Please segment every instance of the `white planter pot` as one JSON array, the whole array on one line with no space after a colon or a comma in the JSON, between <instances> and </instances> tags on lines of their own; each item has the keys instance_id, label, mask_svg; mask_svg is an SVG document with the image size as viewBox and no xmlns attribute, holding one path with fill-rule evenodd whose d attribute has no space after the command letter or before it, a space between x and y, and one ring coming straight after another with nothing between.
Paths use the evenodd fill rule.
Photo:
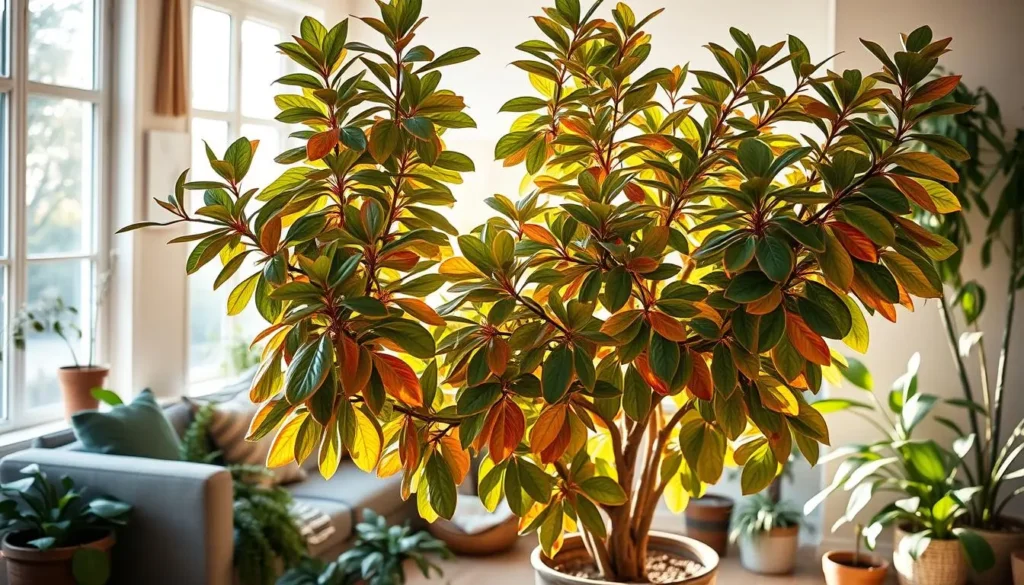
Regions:
<instances>
[{"instance_id":1,"label":"white planter pot","mask_svg":"<svg viewBox=\"0 0 1024 585\"><path fill-rule=\"evenodd\" d=\"M958 540L932 540L925 551L915 561L910 554L910 544L906 539L909 534L897 526L895 531L893 559L899 585L964 585L967 581L968 564Z\"/></svg>"},{"instance_id":2,"label":"white planter pot","mask_svg":"<svg viewBox=\"0 0 1024 585\"><path fill-rule=\"evenodd\" d=\"M774 575L791 573L794 569L798 547L799 527L794 526L785 528L776 528L767 533L760 533L753 536L743 535L739 541L739 545L741 565L747 570L756 573Z\"/></svg>"}]
</instances>

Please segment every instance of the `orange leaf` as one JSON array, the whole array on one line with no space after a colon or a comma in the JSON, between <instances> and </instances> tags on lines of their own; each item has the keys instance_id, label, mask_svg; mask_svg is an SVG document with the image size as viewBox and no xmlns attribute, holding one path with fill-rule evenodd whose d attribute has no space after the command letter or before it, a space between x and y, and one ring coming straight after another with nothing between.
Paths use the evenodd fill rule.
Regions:
<instances>
[{"instance_id":1,"label":"orange leaf","mask_svg":"<svg viewBox=\"0 0 1024 585\"><path fill-rule=\"evenodd\" d=\"M410 250L403 250L381 256L380 267L389 268L403 272L411 270L419 262L420 256L416 253Z\"/></svg>"},{"instance_id":2,"label":"orange leaf","mask_svg":"<svg viewBox=\"0 0 1024 585\"><path fill-rule=\"evenodd\" d=\"M658 312L652 312L648 314L648 320L653 329L670 341L683 342L687 338L685 326L675 319L666 314Z\"/></svg>"},{"instance_id":3,"label":"orange leaf","mask_svg":"<svg viewBox=\"0 0 1024 585\"><path fill-rule=\"evenodd\" d=\"M752 315L765 315L775 310L782 301L783 297L780 289L776 287L767 295L745 306L746 312Z\"/></svg>"},{"instance_id":4,"label":"orange leaf","mask_svg":"<svg viewBox=\"0 0 1024 585\"><path fill-rule=\"evenodd\" d=\"M713 389L713 382L710 370L704 358L700 353L691 351L691 354L693 366L691 375L686 385L687 390L694 396L703 400L711 400Z\"/></svg>"},{"instance_id":5,"label":"orange leaf","mask_svg":"<svg viewBox=\"0 0 1024 585\"><path fill-rule=\"evenodd\" d=\"M627 198L631 201L635 203L641 204L645 201L646 197L644 190L640 186L633 183L630 183L626 185L624 192Z\"/></svg>"},{"instance_id":6,"label":"orange leaf","mask_svg":"<svg viewBox=\"0 0 1024 585\"><path fill-rule=\"evenodd\" d=\"M446 325L445 320L434 311L431 307L421 300L413 298L396 298L392 301L399 306L405 311L421 321L430 325L438 326L442 326Z\"/></svg>"},{"instance_id":7,"label":"orange leaf","mask_svg":"<svg viewBox=\"0 0 1024 585\"><path fill-rule=\"evenodd\" d=\"M909 177L898 175L889 175L890 180L892 180L903 194L922 208L932 213L938 213L938 209L926 189L920 183Z\"/></svg>"},{"instance_id":8,"label":"orange leaf","mask_svg":"<svg viewBox=\"0 0 1024 585\"><path fill-rule=\"evenodd\" d=\"M279 244L282 230L282 222L280 217L275 217L264 225L260 234L260 245L261 249L265 254L270 255L275 253Z\"/></svg>"},{"instance_id":9,"label":"orange leaf","mask_svg":"<svg viewBox=\"0 0 1024 585\"><path fill-rule=\"evenodd\" d=\"M457 485L461 485L468 473L470 466L470 457L467 451L462 448L459 438L459 431L457 427L440 439L441 454L451 470Z\"/></svg>"},{"instance_id":10,"label":"orange leaf","mask_svg":"<svg viewBox=\"0 0 1024 585\"><path fill-rule=\"evenodd\" d=\"M829 224L832 229L836 237L851 256L864 261L874 263L878 262L878 253L877 248L873 242L862 232L851 225L841 222L833 222Z\"/></svg>"},{"instance_id":11,"label":"orange leaf","mask_svg":"<svg viewBox=\"0 0 1024 585\"><path fill-rule=\"evenodd\" d=\"M307 144L307 158L311 161L322 159L339 143L339 134L337 129L330 129L323 132L317 133L310 138Z\"/></svg>"},{"instance_id":12,"label":"orange leaf","mask_svg":"<svg viewBox=\"0 0 1024 585\"><path fill-rule=\"evenodd\" d=\"M386 354L373 353L372 356L375 368L379 375L386 392L402 404L406 406L417 407L423 406L423 397L418 378L410 366L397 357Z\"/></svg>"},{"instance_id":13,"label":"orange leaf","mask_svg":"<svg viewBox=\"0 0 1024 585\"><path fill-rule=\"evenodd\" d=\"M358 395L366 386L373 370L373 362L369 351L359 345L351 338L342 334L340 342L336 342L336 358L339 362L341 377L340 382L347 396Z\"/></svg>"},{"instance_id":14,"label":"orange leaf","mask_svg":"<svg viewBox=\"0 0 1024 585\"><path fill-rule=\"evenodd\" d=\"M934 101L946 96L956 88L960 81L961 75L951 75L953 76L942 77L931 81L923 85L915 91L907 105L912 105Z\"/></svg>"},{"instance_id":15,"label":"orange leaf","mask_svg":"<svg viewBox=\"0 0 1024 585\"><path fill-rule=\"evenodd\" d=\"M824 339L810 328L798 314L786 312L786 331L788 339L801 356L813 363L826 367L832 363L828 346Z\"/></svg>"},{"instance_id":16,"label":"orange leaf","mask_svg":"<svg viewBox=\"0 0 1024 585\"><path fill-rule=\"evenodd\" d=\"M534 453L540 453L553 443L558 438L563 426L566 426L567 404L556 404L542 411L530 432L530 444L531 448Z\"/></svg>"},{"instance_id":17,"label":"orange leaf","mask_svg":"<svg viewBox=\"0 0 1024 585\"><path fill-rule=\"evenodd\" d=\"M612 337L615 337L622 333L634 324L638 318L642 315L642 311L638 310L630 310L615 314L608 318L601 327L601 332Z\"/></svg>"},{"instance_id":18,"label":"orange leaf","mask_svg":"<svg viewBox=\"0 0 1024 585\"><path fill-rule=\"evenodd\" d=\"M525 416L519 407L510 399L504 398L491 408L494 420L490 435L489 446L491 458L496 464L505 460L513 453L525 434Z\"/></svg>"},{"instance_id":19,"label":"orange leaf","mask_svg":"<svg viewBox=\"0 0 1024 585\"><path fill-rule=\"evenodd\" d=\"M635 366L643 379L651 386L652 390L661 395L667 395L669 390L665 383L658 377L654 374L650 367L648 357L646 353L638 356L634 361Z\"/></svg>"},{"instance_id":20,"label":"orange leaf","mask_svg":"<svg viewBox=\"0 0 1024 585\"><path fill-rule=\"evenodd\" d=\"M548 229L543 226L534 224L523 224L522 230L526 237L537 242L545 244L553 247L557 247L557 241Z\"/></svg>"},{"instance_id":21,"label":"orange leaf","mask_svg":"<svg viewBox=\"0 0 1024 585\"><path fill-rule=\"evenodd\" d=\"M632 259L627 262L626 267L628 270L639 274L645 274L655 270L661 265L656 259L648 257L638 257Z\"/></svg>"},{"instance_id":22,"label":"orange leaf","mask_svg":"<svg viewBox=\"0 0 1024 585\"><path fill-rule=\"evenodd\" d=\"M420 442L419 435L412 417L407 417L400 438L400 443L399 448L401 455L401 460L404 467L408 472L413 472L419 464L420 454Z\"/></svg>"},{"instance_id":23,"label":"orange leaf","mask_svg":"<svg viewBox=\"0 0 1024 585\"><path fill-rule=\"evenodd\" d=\"M460 257L454 257L446 260L439 265L438 272L452 280L458 280L483 277L483 273L478 270L474 265L464 258Z\"/></svg>"},{"instance_id":24,"label":"orange leaf","mask_svg":"<svg viewBox=\"0 0 1024 585\"><path fill-rule=\"evenodd\" d=\"M490 371L497 376L501 376L505 371L508 365L510 349L508 343L501 337L495 336L489 340L487 348L487 361Z\"/></svg>"},{"instance_id":25,"label":"orange leaf","mask_svg":"<svg viewBox=\"0 0 1024 585\"><path fill-rule=\"evenodd\" d=\"M564 424L561 428L556 438L540 454L541 462L545 464L550 464L560 459L570 445L572 438L572 424Z\"/></svg>"}]
</instances>

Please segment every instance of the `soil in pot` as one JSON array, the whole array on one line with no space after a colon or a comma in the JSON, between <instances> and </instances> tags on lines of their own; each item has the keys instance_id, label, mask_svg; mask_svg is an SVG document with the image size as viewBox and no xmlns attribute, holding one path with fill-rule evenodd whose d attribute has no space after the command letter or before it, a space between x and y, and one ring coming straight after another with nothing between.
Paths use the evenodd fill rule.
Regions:
<instances>
[{"instance_id":1,"label":"soil in pot","mask_svg":"<svg viewBox=\"0 0 1024 585\"><path fill-rule=\"evenodd\" d=\"M659 551L649 551L647 558L646 565L648 577L651 583L657 585L676 583L699 574L704 567L699 563L681 556ZM594 562L588 559L577 559L563 565L555 565L555 570L573 577L597 580L601 579L600 571Z\"/></svg>"},{"instance_id":2,"label":"soil in pot","mask_svg":"<svg viewBox=\"0 0 1024 585\"><path fill-rule=\"evenodd\" d=\"M686 535L712 547L721 558L727 557L729 529L734 502L730 498L713 495L706 495L700 498L690 500L685 511Z\"/></svg>"},{"instance_id":3,"label":"soil in pot","mask_svg":"<svg viewBox=\"0 0 1024 585\"><path fill-rule=\"evenodd\" d=\"M864 554L857 555L853 552L845 551L831 551L822 556L822 567L827 585L880 585L885 582L888 572L889 563L880 558Z\"/></svg>"}]
</instances>

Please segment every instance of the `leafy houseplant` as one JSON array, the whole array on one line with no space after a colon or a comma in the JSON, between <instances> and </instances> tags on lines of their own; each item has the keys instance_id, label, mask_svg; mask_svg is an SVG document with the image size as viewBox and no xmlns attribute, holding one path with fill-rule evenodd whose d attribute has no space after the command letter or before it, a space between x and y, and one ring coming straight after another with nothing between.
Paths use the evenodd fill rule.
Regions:
<instances>
[{"instance_id":1,"label":"leafy houseplant","mask_svg":"<svg viewBox=\"0 0 1024 585\"><path fill-rule=\"evenodd\" d=\"M268 469L244 465L227 465L233 477L233 506L234 548L233 561L240 585L271 585L280 571L297 567L307 554L306 542L293 518L291 509L292 499L290 492L279 486L267 485ZM219 464L220 453L212 450L208 431L213 419L214 404L208 403L200 406L184 435L181 446L182 461Z\"/></svg>"},{"instance_id":2,"label":"leafy houseplant","mask_svg":"<svg viewBox=\"0 0 1024 585\"><path fill-rule=\"evenodd\" d=\"M965 407L969 427L965 429L945 417L938 420L953 430L961 440L974 440L974 457L962 460L965 473L983 489L972 501L964 522L978 531L996 550L997 566L974 581L1004 582L1010 580L1010 552L1024 546L1024 522L1004 516L1005 506L1023 491L1004 493L1008 482L1024 477L1024 473L1013 471L1016 451L1024 426L1019 424L1007 434L1002 431L1003 408L1017 293L1024 285L1024 272L1021 194L1024 190L1024 132L1018 130L1015 140L1007 145L998 103L983 87L973 91L961 83L946 99L951 102L974 106L973 110L947 118L930 120L925 129L946 137L945 142L929 145L936 151L949 153L961 143L970 158L952 164L964 180L952 188L966 210L975 210L988 222L981 245L982 267L989 268L994 249L1004 251L1009 260L1004 318L997 370L992 378L978 321L986 305L986 290L975 281L966 281L960 272L962 253L938 264L940 275L952 292L940 298L941 315L963 395L956 403ZM922 212L925 225L955 242L962 250L972 238L963 215L934 217ZM973 352L977 356L980 388L976 388L970 379L966 362ZM1007 182L994 200L990 200L991 186L997 176L1002 176ZM953 313L957 307L967 330L958 333Z\"/></svg>"},{"instance_id":3,"label":"leafy houseplant","mask_svg":"<svg viewBox=\"0 0 1024 585\"><path fill-rule=\"evenodd\" d=\"M873 549L883 528L897 526L894 561L901 584L924 585L946 583L961 585L966 582L968 565L978 571L989 569L994 563L992 548L974 531L959 524L969 510L970 502L980 494L981 486L962 483L958 477L959 461L967 456L973 445L973 440L958 440L950 453L931 440L913 439L912 432L927 416L938 398L917 390L919 357L915 354L906 373L895 383L884 408L873 392L873 383L862 363L853 360L842 370L846 379L871 394L872 404L840 399L826 400L817 404L825 410L851 408L882 431L883 437L876 442L839 448L830 456L844 459L832 483L806 504L805 513L809 512L829 495L840 488L851 493L846 512L833 526L833 530L854 519L878 494L896 494L903 497L884 507L874 515L864 532L867 545Z\"/></svg>"},{"instance_id":4,"label":"leafy houseplant","mask_svg":"<svg viewBox=\"0 0 1024 585\"><path fill-rule=\"evenodd\" d=\"M380 18L360 18L384 38L385 48L346 41L347 22L328 30L307 17L297 40L279 48L309 72L281 78L304 93L277 97L281 120L307 126L294 135L307 142L276 159L294 166L264 190L242 187L255 144L240 139L222 156L208 152L221 181L186 183L183 175L166 207L177 219L207 225L210 231L176 240L198 240L186 266L190 273L219 256L225 263L219 284L250 258L262 267L230 293L228 311L235 314L252 301L271 324L255 341L266 343L250 397L264 405L250 426L253 439L279 429L268 462L273 467L317 453L322 474L334 474L343 448L362 469L403 476L402 495L415 498L423 518L450 517L473 451L489 450L479 472L481 499L492 510L503 497L550 557L564 544L563 533L577 527L605 579L644 582L653 510L663 494L676 510L719 478L732 441L746 494L769 485L794 443L812 464L829 436L822 417L801 394L816 389L832 362L826 336L864 349L866 325L851 291L865 307L895 319L895 305L940 294L930 257L945 258L955 247L905 218L917 197L955 211L955 200L932 179L957 179L947 163L914 149L918 121L950 111L930 103L945 94L947 85L923 82L950 41L932 41L929 29L916 30L892 59L875 43L866 43L885 67L868 78L856 71L833 73L813 64L799 39L762 47L735 30L736 51L710 46L725 73L695 72L696 88L686 91L686 68L639 70L650 50L645 23L621 3L606 21L572 0L562 0L535 20L548 40L522 44L529 58L515 63L530 73L543 96L515 98L502 109L526 112L497 146L497 157L531 172L530 192L517 203L499 195L487 202L504 215L457 239L462 256L446 259L455 230L432 206L454 203L449 187L472 162L444 148L440 131L473 125L456 94L440 89L438 68L471 58L477 51L459 48L440 55L412 42L422 22L418 0L380 3ZM798 81L789 93L768 81L764 74L790 64ZM822 132L820 140L795 138L776 129L785 120ZM183 206L184 190L203 191L206 205L192 216ZM433 309L421 300L447 282L450 301ZM894 126L867 118L882 109L893 113ZM704 556L706 579L716 561ZM366 72L347 75L357 60Z\"/></svg>"},{"instance_id":5,"label":"leafy houseplant","mask_svg":"<svg viewBox=\"0 0 1024 585\"><path fill-rule=\"evenodd\" d=\"M739 543L741 563L748 570L763 574L787 574L792 572L795 566L801 513L787 504L776 501L765 495L759 493L742 506L733 521L733 530L730 536L733 541Z\"/></svg>"},{"instance_id":6,"label":"leafy houseplant","mask_svg":"<svg viewBox=\"0 0 1024 585\"><path fill-rule=\"evenodd\" d=\"M103 585L110 577L110 550L114 544L114 529L126 524L131 506L110 498L95 498L88 502L83 501L83 490L76 489L73 481L65 475L58 485L52 484L38 466L33 464L20 471L27 477L0 486L4 499L0 501L0 512L3 554L7 562L8 582L12 585L28 585L39 583L58 585Z\"/></svg>"},{"instance_id":7,"label":"leafy houseplant","mask_svg":"<svg viewBox=\"0 0 1024 585\"><path fill-rule=\"evenodd\" d=\"M385 518L366 508L363 512L363 521L356 525L356 540L352 548L341 554L336 561L325 564L312 562L288 572L278 580L277 585L347 585L351 584L380 585L402 585L407 581L404 566L406 560L412 560L426 579L443 577L443 571L428 557L436 555L444 560L453 557L445 544L425 531L413 531L407 523L401 526L388 526Z\"/></svg>"},{"instance_id":8,"label":"leafy houseplant","mask_svg":"<svg viewBox=\"0 0 1024 585\"><path fill-rule=\"evenodd\" d=\"M60 296L47 295L22 307L15 316L12 335L15 347L19 350L24 350L28 336L34 334L53 333L65 343L71 355L72 365L58 368L57 375L62 391L66 419L70 419L71 415L79 411L97 409L98 403L90 391L102 386L109 372L109 368L95 364L96 339L99 313L105 298L111 274L109 270L100 275L95 292L95 302L88 330L89 349L87 363L80 363L74 345L82 338L83 333L79 325L79 312L76 307L66 304Z\"/></svg>"}]
</instances>

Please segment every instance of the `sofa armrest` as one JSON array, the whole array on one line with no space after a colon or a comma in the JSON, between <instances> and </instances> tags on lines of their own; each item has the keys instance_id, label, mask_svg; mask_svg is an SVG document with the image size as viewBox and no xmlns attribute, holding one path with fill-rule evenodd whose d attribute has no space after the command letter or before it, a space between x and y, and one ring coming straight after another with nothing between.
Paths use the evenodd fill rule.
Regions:
<instances>
[{"instance_id":1,"label":"sofa armrest","mask_svg":"<svg viewBox=\"0 0 1024 585\"><path fill-rule=\"evenodd\" d=\"M0 463L0 481L6 483L22 477L19 470L34 462L54 480L64 475L71 477L87 498L110 495L134 506L128 526L119 532L114 552L114 583L231 585L233 576L232 562L233 540L233 488L230 473L224 468L212 465L100 454L65 450L30 449L5 456Z\"/></svg>"}]
</instances>

